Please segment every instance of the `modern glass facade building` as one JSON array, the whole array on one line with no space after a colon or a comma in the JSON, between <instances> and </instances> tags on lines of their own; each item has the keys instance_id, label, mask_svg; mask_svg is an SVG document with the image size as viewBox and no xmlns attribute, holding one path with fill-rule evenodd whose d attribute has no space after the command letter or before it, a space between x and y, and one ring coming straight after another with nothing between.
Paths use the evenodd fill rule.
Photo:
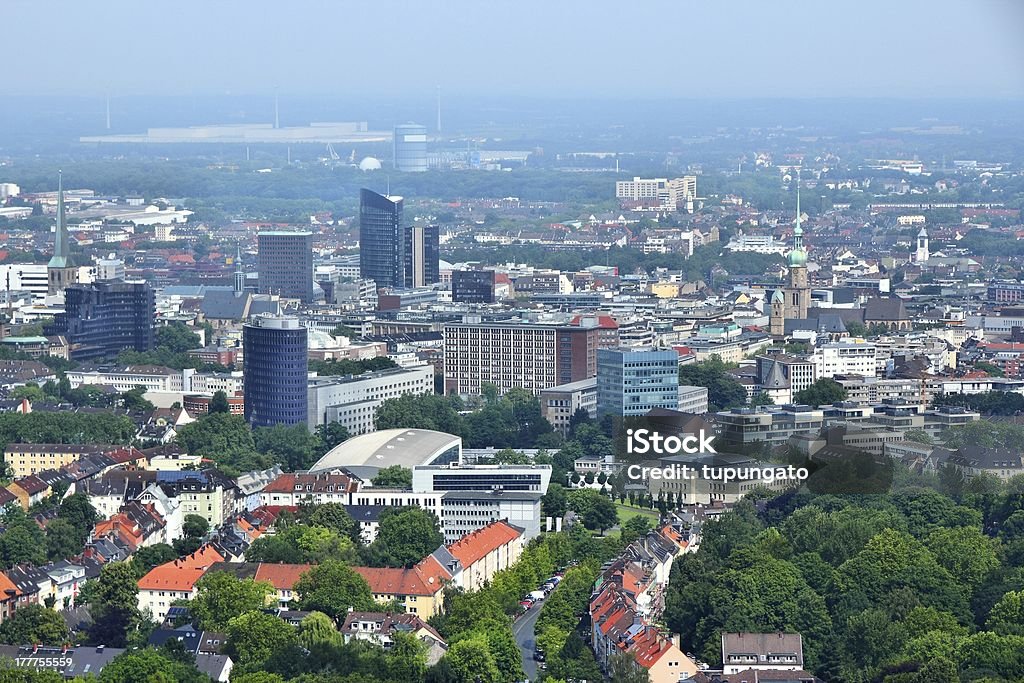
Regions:
<instances>
[{"instance_id":1,"label":"modern glass facade building","mask_svg":"<svg viewBox=\"0 0 1024 683\"><path fill-rule=\"evenodd\" d=\"M265 315L253 317L243 328L245 418L254 428L263 426L305 424L308 416L307 366L308 362L307 329L299 324L298 318Z\"/></svg>"},{"instance_id":2,"label":"modern glass facade building","mask_svg":"<svg viewBox=\"0 0 1024 683\"><path fill-rule=\"evenodd\" d=\"M259 260L259 288L261 294L276 294L283 298L299 299L304 302L311 302L314 298L314 274L312 246L312 233L293 231L268 231L259 233L258 238Z\"/></svg>"},{"instance_id":3,"label":"modern glass facade building","mask_svg":"<svg viewBox=\"0 0 1024 683\"><path fill-rule=\"evenodd\" d=\"M675 350L660 351L625 348L599 349L597 353L597 403L599 415L633 416L644 415L654 408L678 409L679 388L678 354Z\"/></svg>"},{"instance_id":4,"label":"modern glass facade building","mask_svg":"<svg viewBox=\"0 0 1024 683\"><path fill-rule=\"evenodd\" d=\"M492 270L461 270L452 272L452 301L458 303L493 304L495 300L496 273Z\"/></svg>"},{"instance_id":5,"label":"modern glass facade building","mask_svg":"<svg viewBox=\"0 0 1024 683\"><path fill-rule=\"evenodd\" d=\"M436 224L426 226L412 226L404 232L405 244L405 287L414 288L431 285L440 281L440 271L439 228Z\"/></svg>"},{"instance_id":6,"label":"modern glass facade building","mask_svg":"<svg viewBox=\"0 0 1024 683\"><path fill-rule=\"evenodd\" d=\"M427 172L427 130L425 126L414 124L403 124L395 126L393 140L394 163L397 170L407 172Z\"/></svg>"},{"instance_id":7,"label":"modern glass facade building","mask_svg":"<svg viewBox=\"0 0 1024 683\"><path fill-rule=\"evenodd\" d=\"M374 281L377 288L403 288L406 284L406 239L402 229L403 213L403 201L401 197L382 195L364 188L360 194L360 277Z\"/></svg>"},{"instance_id":8,"label":"modern glass facade building","mask_svg":"<svg viewBox=\"0 0 1024 683\"><path fill-rule=\"evenodd\" d=\"M56 315L53 323L44 330L47 335L61 335L67 338L71 357L76 360L84 360L115 356L122 350L149 351L154 347L155 331L155 296L153 288L143 282L126 282L118 280L108 280L89 284L72 284L65 289L65 312Z\"/></svg>"}]
</instances>

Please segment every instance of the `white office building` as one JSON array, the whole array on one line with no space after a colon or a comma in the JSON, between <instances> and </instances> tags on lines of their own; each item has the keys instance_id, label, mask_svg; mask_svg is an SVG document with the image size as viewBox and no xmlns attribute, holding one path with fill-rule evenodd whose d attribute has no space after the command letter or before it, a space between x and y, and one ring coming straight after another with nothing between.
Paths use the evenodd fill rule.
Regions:
<instances>
[{"instance_id":1,"label":"white office building","mask_svg":"<svg viewBox=\"0 0 1024 683\"><path fill-rule=\"evenodd\" d=\"M836 375L860 375L866 377L873 377L877 374L876 349L874 344L859 338L823 344L816 348L812 357L815 367L815 376L819 378L830 378Z\"/></svg>"},{"instance_id":2,"label":"white office building","mask_svg":"<svg viewBox=\"0 0 1024 683\"><path fill-rule=\"evenodd\" d=\"M331 422L340 422L353 435L374 431L376 411L385 400L409 394L433 393L434 387L434 367L426 363L409 367L391 369L354 376L338 377L317 377L309 379L308 425L311 430L320 425Z\"/></svg>"}]
</instances>

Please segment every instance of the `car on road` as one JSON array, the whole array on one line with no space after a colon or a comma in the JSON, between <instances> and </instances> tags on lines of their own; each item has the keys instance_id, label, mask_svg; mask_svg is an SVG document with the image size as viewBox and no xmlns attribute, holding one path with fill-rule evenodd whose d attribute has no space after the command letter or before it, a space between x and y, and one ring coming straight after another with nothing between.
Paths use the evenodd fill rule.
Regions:
<instances>
[{"instance_id":1,"label":"car on road","mask_svg":"<svg viewBox=\"0 0 1024 683\"><path fill-rule=\"evenodd\" d=\"M522 600L519 604L524 607L528 610L534 606L535 601L529 598Z\"/></svg>"},{"instance_id":2,"label":"car on road","mask_svg":"<svg viewBox=\"0 0 1024 683\"><path fill-rule=\"evenodd\" d=\"M533 659L538 662L545 662L545 655L543 651L538 649L533 653Z\"/></svg>"}]
</instances>

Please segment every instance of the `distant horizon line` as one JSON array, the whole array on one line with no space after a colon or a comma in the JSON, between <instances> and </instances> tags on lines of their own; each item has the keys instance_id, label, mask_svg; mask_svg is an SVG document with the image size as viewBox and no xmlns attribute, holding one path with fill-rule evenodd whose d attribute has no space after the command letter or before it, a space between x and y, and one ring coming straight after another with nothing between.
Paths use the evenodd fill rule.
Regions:
<instances>
[{"instance_id":1,"label":"distant horizon line","mask_svg":"<svg viewBox=\"0 0 1024 683\"><path fill-rule=\"evenodd\" d=\"M699 97L690 95L639 96L631 95L540 93L499 93L450 90L446 94L446 99L473 98L538 101L618 101L623 103L650 102L780 102L890 101L903 103L932 102L967 103L972 102L1013 102L1024 101L1024 92L1013 94L935 95L895 94L867 95L860 94L807 96L803 95L712 95ZM149 99L168 99L201 98L207 99L266 98L271 101L276 97L329 101L359 96L382 100L409 101L427 97L428 91L406 91L404 95L396 97L393 93L374 93L363 91L355 91L333 94L311 91L265 91L156 93L111 90L93 93L6 93L6 99L43 99L52 100L69 99L100 101L130 98ZM432 100L436 91L429 90Z\"/></svg>"}]
</instances>

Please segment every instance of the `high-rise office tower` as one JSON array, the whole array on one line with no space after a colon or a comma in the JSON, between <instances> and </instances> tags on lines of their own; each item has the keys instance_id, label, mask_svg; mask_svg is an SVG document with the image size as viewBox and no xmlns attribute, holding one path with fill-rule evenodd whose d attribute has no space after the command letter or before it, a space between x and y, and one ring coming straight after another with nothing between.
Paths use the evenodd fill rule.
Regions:
<instances>
[{"instance_id":1,"label":"high-rise office tower","mask_svg":"<svg viewBox=\"0 0 1024 683\"><path fill-rule=\"evenodd\" d=\"M597 328L560 325L526 324L503 322L466 322L446 324L444 330L444 381L446 394L479 395L484 384L494 384L502 394L513 388L522 388L535 394L550 387L595 377L596 372Z\"/></svg>"},{"instance_id":2,"label":"high-rise office tower","mask_svg":"<svg viewBox=\"0 0 1024 683\"><path fill-rule=\"evenodd\" d=\"M298 299L304 302L311 302L314 298L314 273L312 247L312 233L293 231L268 231L259 233L258 238L259 262L259 292L265 294L276 294L283 298Z\"/></svg>"},{"instance_id":3,"label":"high-rise office tower","mask_svg":"<svg viewBox=\"0 0 1024 683\"><path fill-rule=\"evenodd\" d=\"M360 194L360 276L365 279L373 280L377 288L404 288L406 283L406 240L402 229L403 213L403 201L401 197L382 195L364 188Z\"/></svg>"},{"instance_id":4,"label":"high-rise office tower","mask_svg":"<svg viewBox=\"0 0 1024 683\"><path fill-rule=\"evenodd\" d=\"M414 124L403 124L395 126L393 140L395 166L397 170L407 172L423 172L427 170L427 131L425 126Z\"/></svg>"},{"instance_id":5,"label":"high-rise office tower","mask_svg":"<svg viewBox=\"0 0 1024 683\"><path fill-rule=\"evenodd\" d=\"M266 315L252 317L243 329L244 371L244 415L252 427L303 424L307 423L308 389L308 350L307 329L299 324L298 318Z\"/></svg>"},{"instance_id":6,"label":"high-rise office tower","mask_svg":"<svg viewBox=\"0 0 1024 683\"><path fill-rule=\"evenodd\" d=\"M613 349L599 349L597 353L597 404L599 414L611 414L619 417L645 415L654 408L678 409L679 399L679 380L678 353L673 350L661 351L626 348Z\"/></svg>"},{"instance_id":7,"label":"high-rise office tower","mask_svg":"<svg viewBox=\"0 0 1024 683\"><path fill-rule=\"evenodd\" d=\"M126 282L118 280L107 280L88 284L74 284L65 288L65 312L56 315L53 324L47 327L46 335L61 335L67 338L71 357L77 361L116 356L122 350L149 351L154 347L155 291L145 282Z\"/></svg>"},{"instance_id":8,"label":"high-rise office tower","mask_svg":"<svg viewBox=\"0 0 1024 683\"><path fill-rule=\"evenodd\" d=\"M421 287L440 282L440 271L439 228L436 224L426 226L411 226L404 232L405 244L405 286L410 288Z\"/></svg>"}]
</instances>

